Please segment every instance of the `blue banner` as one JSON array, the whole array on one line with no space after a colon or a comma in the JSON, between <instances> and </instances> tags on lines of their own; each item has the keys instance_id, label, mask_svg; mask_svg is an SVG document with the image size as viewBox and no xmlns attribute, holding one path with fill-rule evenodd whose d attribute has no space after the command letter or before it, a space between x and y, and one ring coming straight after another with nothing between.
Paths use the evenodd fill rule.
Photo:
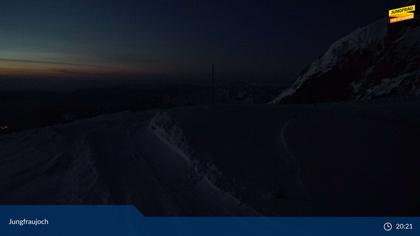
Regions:
<instances>
[{"instance_id":1,"label":"blue banner","mask_svg":"<svg viewBox=\"0 0 420 236\"><path fill-rule=\"evenodd\" d=\"M312 235L338 235L342 236L349 235L355 236L366 235L420 235L420 217L145 217L133 206L0 206L0 235L39 236L85 236L98 235L105 236L110 235L127 236L150 235L163 236L176 235L181 236L234 235L249 236Z\"/></svg>"}]
</instances>

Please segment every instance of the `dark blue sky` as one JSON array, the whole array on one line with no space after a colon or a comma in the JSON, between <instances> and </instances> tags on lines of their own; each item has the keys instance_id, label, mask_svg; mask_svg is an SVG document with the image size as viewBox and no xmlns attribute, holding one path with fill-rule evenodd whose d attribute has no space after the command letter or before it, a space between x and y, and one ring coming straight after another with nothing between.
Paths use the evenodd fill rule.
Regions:
<instances>
[{"instance_id":1,"label":"dark blue sky","mask_svg":"<svg viewBox=\"0 0 420 236\"><path fill-rule=\"evenodd\" d=\"M309 63L315 58L323 53L332 42L357 28L387 15L387 11L391 6L404 5L403 1L399 4L394 1L373 0L367 1L263 1L232 0L218 1L171 1L89 0L41 0L33 1L11 0L0 2L0 70L12 72L26 70L30 73L70 74L74 73L99 74L122 73L140 75L156 74L173 77L203 78L207 74L211 63L215 63L219 75L236 79L251 79L289 81Z\"/></svg>"}]
</instances>

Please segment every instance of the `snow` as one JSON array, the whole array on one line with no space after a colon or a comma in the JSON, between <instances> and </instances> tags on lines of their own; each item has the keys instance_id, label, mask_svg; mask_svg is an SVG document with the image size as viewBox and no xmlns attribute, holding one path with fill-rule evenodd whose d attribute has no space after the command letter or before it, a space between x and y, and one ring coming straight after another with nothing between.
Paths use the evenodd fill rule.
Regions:
<instances>
[{"instance_id":1,"label":"snow","mask_svg":"<svg viewBox=\"0 0 420 236\"><path fill-rule=\"evenodd\" d=\"M163 142L164 142L176 152L180 155L183 156L185 160L188 160L188 156L193 156L193 150L189 146L185 136L184 137L183 130L178 126L177 126L176 122L168 113L164 112L158 112L153 118L150 122L149 127L154 134Z\"/></svg>"},{"instance_id":2,"label":"snow","mask_svg":"<svg viewBox=\"0 0 420 236\"><path fill-rule=\"evenodd\" d=\"M272 103L279 103L282 99L291 95L296 92L303 83L314 75L328 72L335 66L341 63L342 58L350 53L359 52L373 44L382 44L387 31L387 19L381 19L367 26L358 29L333 43L324 54L323 56L313 62L305 73L298 78L291 88L288 89L281 93L278 97L274 99Z\"/></svg>"},{"instance_id":3,"label":"snow","mask_svg":"<svg viewBox=\"0 0 420 236\"><path fill-rule=\"evenodd\" d=\"M375 96L380 96L389 94L394 89L399 87L403 80L407 78L410 74L403 74L403 75L396 77L398 78L388 79L383 79L380 84L368 89L364 98L358 98L361 99L367 99L371 98Z\"/></svg>"},{"instance_id":4,"label":"snow","mask_svg":"<svg viewBox=\"0 0 420 236\"><path fill-rule=\"evenodd\" d=\"M373 214L409 212L414 211L419 195L418 189L405 186L415 186L419 179L419 161L411 155L417 151L419 102L388 104L361 104L285 105L192 107L178 108L165 111L127 112L105 115L75 122L0 136L0 203L11 203L134 204L146 215L260 215L353 214Z\"/></svg>"},{"instance_id":5,"label":"snow","mask_svg":"<svg viewBox=\"0 0 420 236\"><path fill-rule=\"evenodd\" d=\"M381 19L367 26L358 29L344 37L333 43L323 56L312 64L309 69L301 79L302 82L308 78L308 77L321 72L326 72L338 63L340 63L340 59L345 55L351 52L360 51L365 48L369 47L372 43L379 44L383 44L383 40L386 34L387 30L387 19Z\"/></svg>"},{"instance_id":6,"label":"snow","mask_svg":"<svg viewBox=\"0 0 420 236\"><path fill-rule=\"evenodd\" d=\"M146 214L153 215L157 214L192 215L199 213L228 215L235 214L256 215L255 211L240 202L228 193L220 190L205 177L195 178L199 173L194 174L195 169L188 156L178 149L179 142L173 145L158 136L149 129L149 122L156 113L135 113L125 112L43 129L2 136L0 138L1 175L3 184L0 188L3 203L109 203L132 203L139 207Z\"/></svg>"},{"instance_id":7,"label":"snow","mask_svg":"<svg viewBox=\"0 0 420 236\"><path fill-rule=\"evenodd\" d=\"M320 87L329 87L325 84L336 84L334 80L342 80L342 83L348 83L348 86L343 85L335 91L323 91L323 100L337 101L334 96L338 94L341 100L354 100L375 99L384 96L418 96L416 89L419 83L418 73L420 42L419 38L420 30L417 22L397 30L389 26L386 19L382 19L356 30L332 44L322 57L314 61L302 75L298 77L292 86L284 91L270 103L277 104L283 101L292 102L294 96L301 102L312 103L317 101L302 101L300 98L308 94L316 94ZM349 93L348 88L353 88ZM304 94L298 93L305 90ZM351 70L355 73L347 73Z\"/></svg>"}]
</instances>

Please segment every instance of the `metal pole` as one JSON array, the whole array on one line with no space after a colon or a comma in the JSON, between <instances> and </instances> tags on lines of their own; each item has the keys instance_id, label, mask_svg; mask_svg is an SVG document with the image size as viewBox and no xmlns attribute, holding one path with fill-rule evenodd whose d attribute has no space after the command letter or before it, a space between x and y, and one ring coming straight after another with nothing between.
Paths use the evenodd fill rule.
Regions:
<instances>
[{"instance_id":1,"label":"metal pole","mask_svg":"<svg viewBox=\"0 0 420 236\"><path fill-rule=\"evenodd\" d=\"M212 103L214 106L215 102L215 75L214 64L212 64Z\"/></svg>"}]
</instances>

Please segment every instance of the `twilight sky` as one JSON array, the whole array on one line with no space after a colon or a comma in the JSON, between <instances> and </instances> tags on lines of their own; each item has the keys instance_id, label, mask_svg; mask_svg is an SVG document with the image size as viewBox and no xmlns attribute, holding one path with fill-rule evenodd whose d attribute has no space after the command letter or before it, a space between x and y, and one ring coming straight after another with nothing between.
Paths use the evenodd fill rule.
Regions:
<instances>
[{"instance_id":1,"label":"twilight sky","mask_svg":"<svg viewBox=\"0 0 420 236\"><path fill-rule=\"evenodd\" d=\"M404 6L404 1L397 5L394 1L373 0L367 1L327 1L303 0L299 1L229 0L198 1L188 0L157 0L149 1L120 0L116 1L108 0L6 0L0 2L0 74L25 75L81 76L90 75L99 76L134 75L140 78L144 75L156 75L191 78L199 78L207 76L211 62L215 63L218 74L235 79L268 80L280 80L289 81L309 63L315 58L323 53L332 42L359 27L386 16L389 8L396 5Z\"/></svg>"}]
</instances>

